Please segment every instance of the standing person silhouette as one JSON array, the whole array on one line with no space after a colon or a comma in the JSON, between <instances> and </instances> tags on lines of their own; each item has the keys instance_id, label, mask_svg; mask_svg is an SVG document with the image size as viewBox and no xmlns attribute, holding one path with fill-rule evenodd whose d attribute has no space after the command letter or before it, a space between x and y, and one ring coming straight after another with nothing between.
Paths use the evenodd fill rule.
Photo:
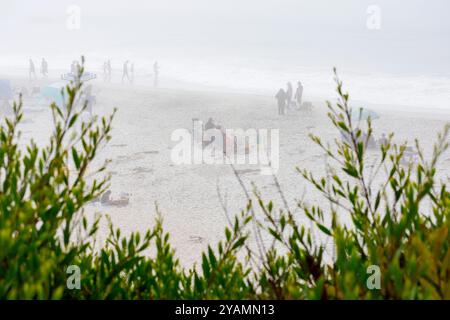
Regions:
<instances>
[{"instance_id":1,"label":"standing person silhouette","mask_svg":"<svg viewBox=\"0 0 450 320\"><path fill-rule=\"evenodd\" d=\"M130 80L130 78L128 70L128 65L129 61L127 60L126 60L123 66L123 72L122 79L122 83L124 83L124 82L125 76L129 82Z\"/></svg>"},{"instance_id":2,"label":"standing person silhouette","mask_svg":"<svg viewBox=\"0 0 450 320\"><path fill-rule=\"evenodd\" d=\"M287 98L287 95L283 88L280 88L280 89L276 95L275 98L277 99L278 105L278 113L279 115L283 115L285 114L285 110Z\"/></svg>"},{"instance_id":3,"label":"standing person silhouette","mask_svg":"<svg viewBox=\"0 0 450 320\"><path fill-rule=\"evenodd\" d=\"M159 66L157 61L155 61L154 65L153 63L154 79L154 87L157 87L158 86L159 70Z\"/></svg>"},{"instance_id":4,"label":"standing person silhouette","mask_svg":"<svg viewBox=\"0 0 450 320\"><path fill-rule=\"evenodd\" d=\"M107 70L108 82L111 82L112 76L112 71L111 62L109 59L107 62Z\"/></svg>"},{"instance_id":5,"label":"standing person silhouette","mask_svg":"<svg viewBox=\"0 0 450 320\"><path fill-rule=\"evenodd\" d=\"M130 68L130 77L131 75L130 82L133 83L134 83L135 74L134 67L134 62L132 62Z\"/></svg>"},{"instance_id":6,"label":"standing person silhouette","mask_svg":"<svg viewBox=\"0 0 450 320\"><path fill-rule=\"evenodd\" d=\"M44 78L47 78L48 74L48 64L46 60L44 59L46 58L42 58L41 67L41 72Z\"/></svg>"},{"instance_id":7,"label":"standing person silhouette","mask_svg":"<svg viewBox=\"0 0 450 320\"><path fill-rule=\"evenodd\" d=\"M301 82L299 80L298 85L294 97L297 103L297 108L299 109L301 108L302 100L303 90L303 86Z\"/></svg>"},{"instance_id":8,"label":"standing person silhouette","mask_svg":"<svg viewBox=\"0 0 450 320\"><path fill-rule=\"evenodd\" d=\"M30 80L32 80L32 76L33 74L34 79L37 79L35 68L35 66L33 61L30 57L29 62L29 76Z\"/></svg>"},{"instance_id":9,"label":"standing person silhouette","mask_svg":"<svg viewBox=\"0 0 450 320\"><path fill-rule=\"evenodd\" d=\"M287 85L286 96L286 100L287 108L291 109L290 108L292 103L293 93L293 87L291 83L292 82L288 82Z\"/></svg>"}]
</instances>

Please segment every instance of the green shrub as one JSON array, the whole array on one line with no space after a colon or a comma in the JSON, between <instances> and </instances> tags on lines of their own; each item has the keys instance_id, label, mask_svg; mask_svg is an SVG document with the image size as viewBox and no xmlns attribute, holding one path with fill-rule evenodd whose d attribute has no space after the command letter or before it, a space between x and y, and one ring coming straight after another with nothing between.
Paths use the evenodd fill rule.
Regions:
<instances>
[{"instance_id":1,"label":"green shrub","mask_svg":"<svg viewBox=\"0 0 450 320\"><path fill-rule=\"evenodd\" d=\"M134 233L125 237L110 224L110 231L104 247L94 248L100 217L89 223L82 210L86 204L103 193L108 186L108 178L87 179L86 173L104 172L107 164L92 169L96 152L110 137L112 117L82 121L79 116L87 107L76 105L84 84L78 81L66 86L64 107L51 104L54 120L54 129L46 148L39 148L32 142L25 148L19 148L20 135L17 128L22 118L22 102L14 103L14 116L0 126L0 299L450 299L450 238L449 231L450 195L444 182L436 182L436 162L448 146L446 140L449 127L439 136L431 161L426 161L418 144L419 164L402 165L407 144L397 145L392 142L392 134L380 148L379 161L373 169L366 163L367 147L372 131L370 118L363 126L353 120L348 95L343 92L342 84L336 77L339 100L336 106L329 105L329 116L334 126L350 139L335 142L332 148L316 137L312 138L335 164L328 168L326 177L315 178L308 170L298 170L322 195L329 205L324 207L299 203L302 214L299 218L285 204L278 211L272 202L265 203L255 188L256 207L246 189L249 200L245 209L233 218L229 227L225 228L224 240L204 251L200 265L185 269L181 267L170 244L169 234L165 233L159 215L153 228L144 234ZM80 269L81 288L70 289L68 266L76 266ZM378 267L381 273L379 289L368 286L371 265ZM333 257L326 257L323 242L329 240L334 250ZM270 246L261 240L266 232L274 239ZM299 222L301 217L308 217L309 226ZM256 241L256 248L250 245L250 236ZM384 181L375 186L375 176ZM313 231L320 232L320 237L313 236ZM76 127L79 135L72 135Z\"/></svg>"}]
</instances>

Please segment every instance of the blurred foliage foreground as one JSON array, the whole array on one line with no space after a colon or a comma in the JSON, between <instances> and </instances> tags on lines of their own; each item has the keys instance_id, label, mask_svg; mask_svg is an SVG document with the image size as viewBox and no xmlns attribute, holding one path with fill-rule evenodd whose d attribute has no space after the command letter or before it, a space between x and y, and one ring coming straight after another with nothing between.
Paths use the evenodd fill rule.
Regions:
<instances>
[{"instance_id":1,"label":"blurred foliage foreground","mask_svg":"<svg viewBox=\"0 0 450 320\"><path fill-rule=\"evenodd\" d=\"M297 170L323 197L325 205L309 205L304 201L299 202L300 217L289 209L285 202L278 210L273 203L264 201L256 188L251 192L243 190L248 200L244 210L230 219L222 241L203 252L201 263L186 269L180 266L159 215L153 228L144 234L135 233L125 236L110 224L109 236L99 247L95 241L101 217L87 220L83 211L85 205L102 194L107 189L108 177L102 173L108 164L93 169L93 161L99 149L109 140L113 115L108 118L84 120L81 114L87 109L80 101L84 84L79 81L72 82L63 90L65 106L51 105L54 127L47 146L41 149L33 142L19 147L20 135L18 128L22 119L22 102L14 103L14 116L3 120L0 135L0 299L450 299L450 195L445 182L436 179L436 164L447 147L448 127L437 138L432 155L425 157L418 143L413 147L418 157L416 162L404 163L406 152L411 149L407 144L396 145L391 134L377 148L376 163L367 163L368 144L373 137L371 119L355 121L348 96L335 72L339 99L334 105L328 103L330 120L343 137L328 145L316 136L310 136L321 148L329 161L323 177L316 177L306 169ZM325 242L331 245L333 251L327 259Z\"/></svg>"}]
</instances>

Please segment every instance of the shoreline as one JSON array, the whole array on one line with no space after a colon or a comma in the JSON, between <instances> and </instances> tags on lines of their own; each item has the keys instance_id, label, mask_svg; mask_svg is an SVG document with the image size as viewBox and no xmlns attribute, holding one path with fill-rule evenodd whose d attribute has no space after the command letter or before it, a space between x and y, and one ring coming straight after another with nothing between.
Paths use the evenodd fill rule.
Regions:
<instances>
[{"instance_id":1,"label":"shoreline","mask_svg":"<svg viewBox=\"0 0 450 320\"><path fill-rule=\"evenodd\" d=\"M223 86L203 84L195 81L188 81L171 78L161 77L159 89L166 90L182 91L202 93L203 92L220 95L237 95L270 98L274 97L278 89L274 88L273 95L266 90L263 92L257 92L247 89L236 89ZM448 115L450 120L450 100L448 108L442 107L410 106L409 105L385 103L383 104L370 102L370 100L352 99L352 87L346 84L345 78L343 78L344 88L349 92L352 105L356 108L362 106L369 109L392 112L406 112L429 117L431 112L437 115ZM101 71L94 68L93 70L97 75L97 79L90 83L101 86L112 86L115 90L119 87L143 90L153 89L153 76L149 73L136 75L136 80L134 84L123 84L117 79L120 79L120 72L115 70L115 81L107 83L102 80ZM14 72L4 72L5 68L0 68L0 78L8 79L22 83L30 82L26 76L27 68L13 68ZM59 75L67 72L67 70L61 69L54 69L49 73L53 76L45 79L38 74L38 79L32 81L35 83L48 83L60 82L64 81L54 75ZM308 87L305 87L304 96L304 101L309 101L316 105L325 105L327 100L334 102L337 95L333 90L332 94L334 99L328 99L317 96L308 96Z\"/></svg>"}]
</instances>

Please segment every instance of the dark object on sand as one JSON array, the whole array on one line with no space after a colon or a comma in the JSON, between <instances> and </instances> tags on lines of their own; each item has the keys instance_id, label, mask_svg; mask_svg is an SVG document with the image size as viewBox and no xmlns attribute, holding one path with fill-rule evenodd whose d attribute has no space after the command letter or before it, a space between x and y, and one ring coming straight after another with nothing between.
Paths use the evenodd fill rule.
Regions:
<instances>
[{"instance_id":1,"label":"dark object on sand","mask_svg":"<svg viewBox=\"0 0 450 320\"><path fill-rule=\"evenodd\" d=\"M120 199L115 200L111 198L111 193L113 193L109 190L108 190L101 196L100 203L103 205L108 206L112 206L123 207L128 205L129 203L129 195L127 194L121 195Z\"/></svg>"}]
</instances>

